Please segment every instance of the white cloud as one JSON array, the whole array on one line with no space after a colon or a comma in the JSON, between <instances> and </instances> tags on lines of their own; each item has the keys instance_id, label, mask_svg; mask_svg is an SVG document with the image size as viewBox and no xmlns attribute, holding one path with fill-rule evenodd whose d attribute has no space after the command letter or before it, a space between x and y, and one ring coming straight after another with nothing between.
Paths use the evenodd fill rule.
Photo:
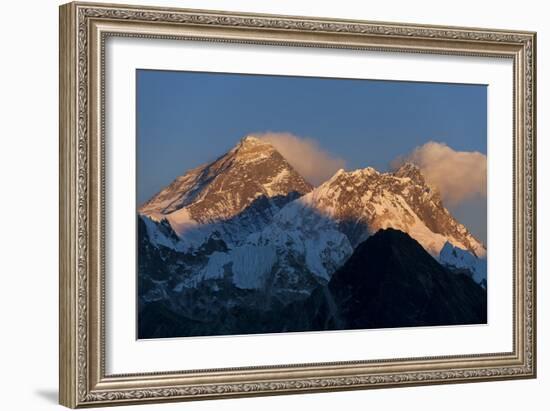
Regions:
<instances>
[{"instance_id":1,"label":"white cloud","mask_svg":"<svg viewBox=\"0 0 550 411\"><path fill-rule=\"evenodd\" d=\"M299 173L308 181L314 185L319 185L331 177L338 170L345 167L345 160L333 156L321 148L315 140L308 138L299 137L290 133L267 132L265 133L253 133L259 138L272 144L291 165Z\"/></svg>"},{"instance_id":2,"label":"white cloud","mask_svg":"<svg viewBox=\"0 0 550 411\"><path fill-rule=\"evenodd\" d=\"M399 157L392 162L392 167L397 168L405 162L410 162L417 165L421 170L427 182L439 190L444 202L450 206L455 205L479 196L486 197L487 177L487 156L478 152L455 151L444 143L431 141L421 146L416 148L406 156Z\"/></svg>"}]
</instances>

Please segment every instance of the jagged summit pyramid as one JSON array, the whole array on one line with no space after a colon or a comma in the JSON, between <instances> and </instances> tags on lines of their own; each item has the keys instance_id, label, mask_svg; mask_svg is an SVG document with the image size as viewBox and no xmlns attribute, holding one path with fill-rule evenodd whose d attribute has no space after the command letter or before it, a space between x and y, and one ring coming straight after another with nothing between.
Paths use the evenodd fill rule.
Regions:
<instances>
[{"instance_id":1,"label":"jagged summit pyramid","mask_svg":"<svg viewBox=\"0 0 550 411\"><path fill-rule=\"evenodd\" d=\"M381 229L392 228L405 232L422 244L425 249L433 255L437 256L446 242L470 252L479 257L483 257L486 253L484 245L472 236L464 226L457 221L444 206L437 190L427 184L419 168L411 163L407 163L394 172L381 173L370 167L348 172L340 170L329 180L309 193L299 200L317 213L325 215L336 221L354 246Z\"/></svg>"},{"instance_id":2,"label":"jagged summit pyramid","mask_svg":"<svg viewBox=\"0 0 550 411\"><path fill-rule=\"evenodd\" d=\"M228 221L237 217L244 226L244 232L261 228L263 222L270 218L285 204L312 190L312 186L302 178L273 146L254 136L246 136L231 150L214 161L191 170L176 179L168 186L140 207L139 213L158 221L166 219L179 236L184 236L187 231L195 229L199 225L210 224Z\"/></svg>"}]
</instances>

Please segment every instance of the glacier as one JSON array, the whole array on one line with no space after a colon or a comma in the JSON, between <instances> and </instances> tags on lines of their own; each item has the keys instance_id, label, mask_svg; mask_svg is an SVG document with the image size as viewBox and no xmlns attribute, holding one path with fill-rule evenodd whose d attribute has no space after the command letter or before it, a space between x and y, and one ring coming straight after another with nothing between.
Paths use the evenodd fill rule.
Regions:
<instances>
[{"instance_id":1,"label":"glacier","mask_svg":"<svg viewBox=\"0 0 550 411\"><path fill-rule=\"evenodd\" d=\"M487 286L487 258L479 258L468 251L454 246L450 243L446 242L439 255L439 261L445 266L456 269L464 269L469 271L476 282L486 289Z\"/></svg>"}]
</instances>

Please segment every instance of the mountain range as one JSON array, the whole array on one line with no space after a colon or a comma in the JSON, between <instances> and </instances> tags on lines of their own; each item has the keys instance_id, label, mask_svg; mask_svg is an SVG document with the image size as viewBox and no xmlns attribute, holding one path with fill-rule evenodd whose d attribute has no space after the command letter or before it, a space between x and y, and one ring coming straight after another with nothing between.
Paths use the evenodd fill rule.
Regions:
<instances>
[{"instance_id":1,"label":"mountain range","mask_svg":"<svg viewBox=\"0 0 550 411\"><path fill-rule=\"evenodd\" d=\"M233 334L248 333L448 324L481 323L486 322L486 249L444 206L438 191L427 183L418 167L408 162L394 172L382 173L370 167L353 171L340 170L317 188L309 184L271 144L253 136L246 136L232 149L214 161L186 172L140 207L138 211L138 333L141 338L173 336ZM295 309L300 315L289 315L297 321L291 323L279 320ZM382 313L399 296L399 306ZM359 302L360 308L346 307L350 300Z\"/></svg>"}]
</instances>

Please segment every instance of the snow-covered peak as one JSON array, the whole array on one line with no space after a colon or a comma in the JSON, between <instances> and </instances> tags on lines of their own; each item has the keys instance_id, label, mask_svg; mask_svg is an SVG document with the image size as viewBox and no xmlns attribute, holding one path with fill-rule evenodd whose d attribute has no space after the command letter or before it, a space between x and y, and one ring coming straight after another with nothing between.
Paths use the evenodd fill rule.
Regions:
<instances>
[{"instance_id":1,"label":"snow-covered peak","mask_svg":"<svg viewBox=\"0 0 550 411\"><path fill-rule=\"evenodd\" d=\"M412 163L406 162L396 170L393 174L394 176L404 178L409 178L414 181L423 184L425 183L424 177L419 167Z\"/></svg>"},{"instance_id":2,"label":"snow-covered peak","mask_svg":"<svg viewBox=\"0 0 550 411\"><path fill-rule=\"evenodd\" d=\"M372 167L367 167L365 168L356 170L351 172L351 174L352 176L363 177L374 175L378 175L379 173L377 170Z\"/></svg>"},{"instance_id":3,"label":"snow-covered peak","mask_svg":"<svg viewBox=\"0 0 550 411\"><path fill-rule=\"evenodd\" d=\"M325 182L326 183L333 181L334 181L340 176L344 174L345 174L345 170L343 168L339 168L335 173L330 179Z\"/></svg>"},{"instance_id":4,"label":"snow-covered peak","mask_svg":"<svg viewBox=\"0 0 550 411\"><path fill-rule=\"evenodd\" d=\"M266 141L251 135L249 135L242 138L239 142L234 149L235 151L244 150L256 150L260 149L271 150L276 150L271 144Z\"/></svg>"},{"instance_id":5,"label":"snow-covered peak","mask_svg":"<svg viewBox=\"0 0 550 411\"><path fill-rule=\"evenodd\" d=\"M318 198L329 195L335 195L343 190L346 191L353 191L354 189L366 184L371 176L378 176L380 173L371 167L367 167L367 168L350 171L346 171L343 169L339 169L331 178L320 185L309 195L309 199ZM305 201L309 201L308 199L304 199Z\"/></svg>"},{"instance_id":6,"label":"snow-covered peak","mask_svg":"<svg viewBox=\"0 0 550 411\"><path fill-rule=\"evenodd\" d=\"M243 137L236 146L226 154L229 157L234 161L241 162L247 162L252 163L261 162L273 156L281 156L274 147L274 146L264 140L251 136Z\"/></svg>"},{"instance_id":7,"label":"snow-covered peak","mask_svg":"<svg viewBox=\"0 0 550 411\"><path fill-rule=\"evenodd\" d=\"M247 145L260 144L268 144L259 138L253 135L247 135L240 140L240 144L242 145L249 144Z\"/></svg>"},{"instance_id":8,"label":"snow-covered peak","mask_svg":"<svg viewBox=\"0 0 550 411\"><path fill-rule=\"evenodd\" d=\"M338 222L354 246L380 229L393 228L406 232L422 244L432 255L437 256L447 241L464 250L469 250L477 256L485 255L485 247L470 234L464 226L455 220L442 203L439 194L426 183L418 167L408 162L394 173L381 173L371 167L347 172L340 169L332 178L298 200L317 213L331 218Z\"/></svg>"},{"instance_id":9,"label":"snow-covered peak","mask_svg":"<svg viewBox=\"0 0 550 411\"><path fill-rule=\"evenodd\" d=\"M214 230L212 223L236 222L236 218L243 220L242 225L255 229L261 228L272 215L288 202L310 191L313 187L304 180L272 145L256 137L249 135L240 140L235 147L211 163L196 168L177 178L169 185L140 208L140 213L159 220L165 218L180 237L184 237L208 224ZM243 215L252 213L256 218Z\"/></svg>"}]
</instances>

